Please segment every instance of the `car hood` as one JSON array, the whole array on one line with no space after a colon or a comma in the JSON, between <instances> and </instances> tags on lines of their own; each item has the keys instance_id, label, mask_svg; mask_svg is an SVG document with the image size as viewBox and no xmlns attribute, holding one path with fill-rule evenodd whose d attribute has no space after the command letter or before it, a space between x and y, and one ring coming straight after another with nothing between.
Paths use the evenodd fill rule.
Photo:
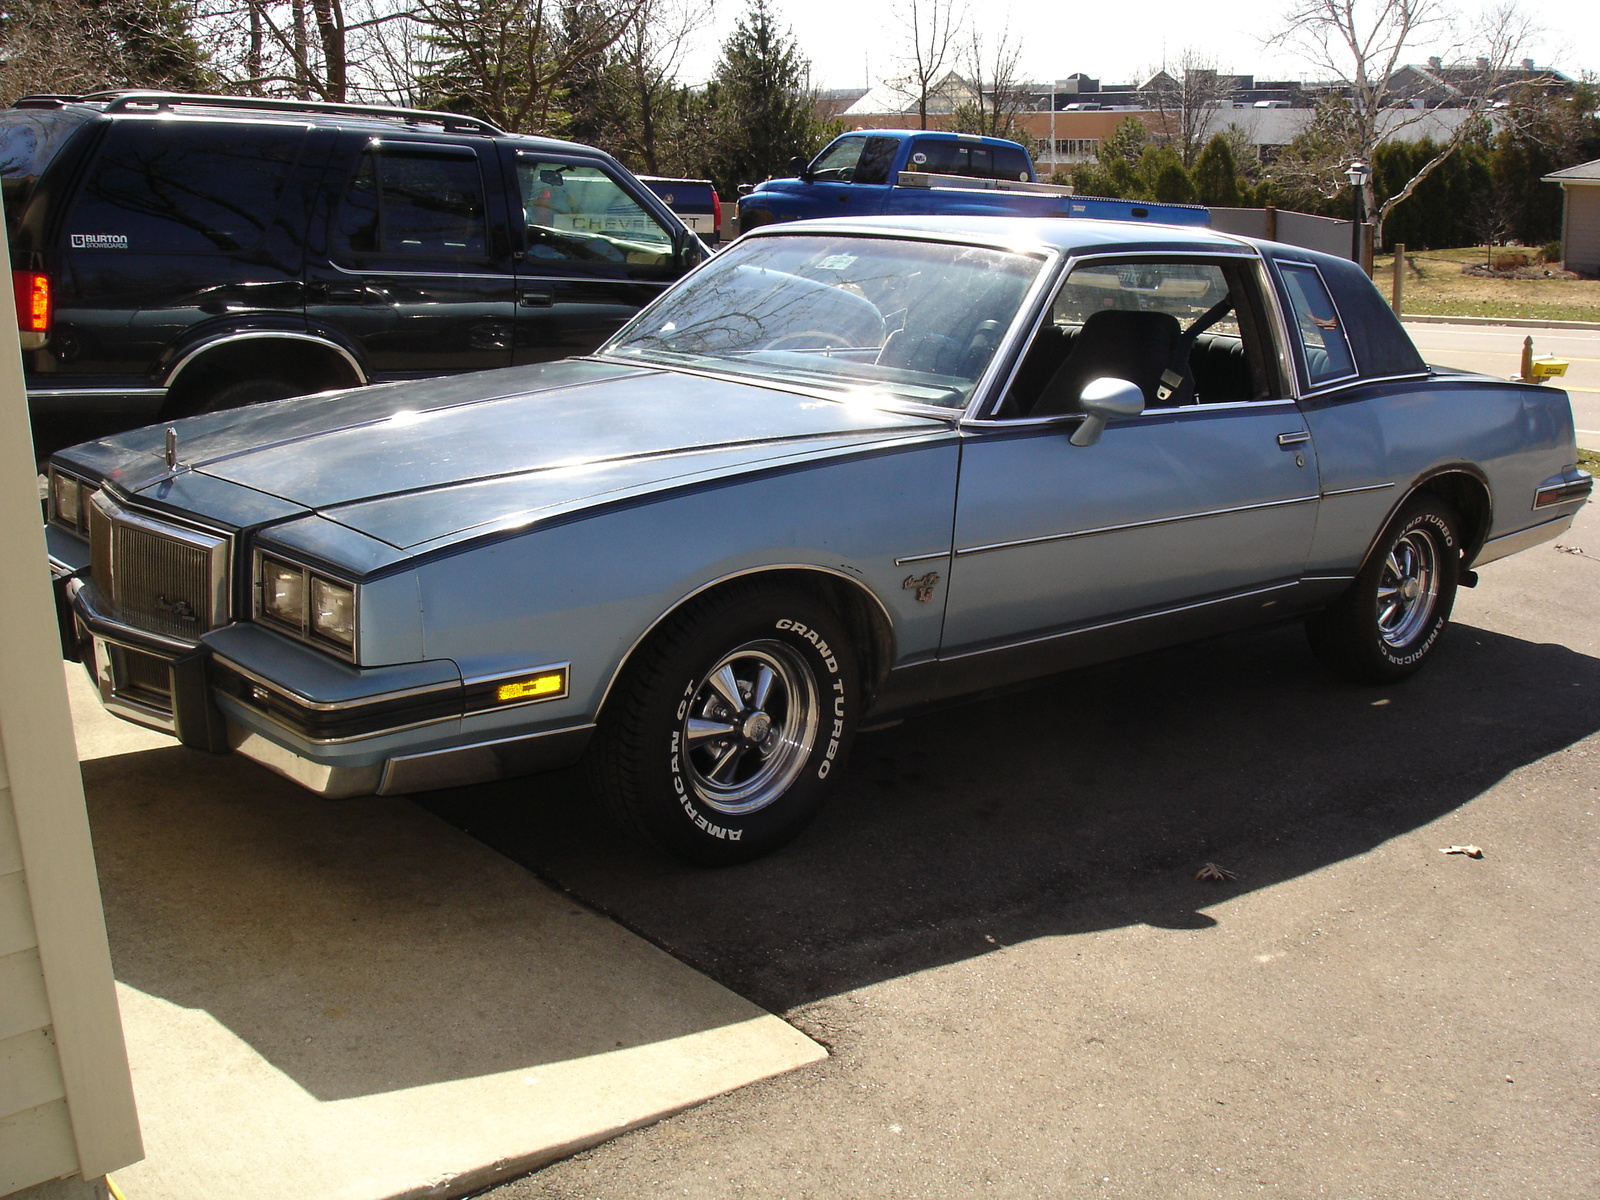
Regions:
<instances>
[{"instance_id":1,"label":"car hood","mask_svg":"<svg viewBox=\"0 0 1600 1200\"><path fill-rule=\"evenodd\" d=\"M529 521L532 517L642 490L949 427L947 421L831 401L764 386L588 360L572 361L308 397L181 421L174 426L179 469L273 496L289 511L313 511L403 550L471 531ZM75 451L74 458L92 460L128 492L173 495L164 455L164 429L154 426Z\"/></svg>"}]
</instances>

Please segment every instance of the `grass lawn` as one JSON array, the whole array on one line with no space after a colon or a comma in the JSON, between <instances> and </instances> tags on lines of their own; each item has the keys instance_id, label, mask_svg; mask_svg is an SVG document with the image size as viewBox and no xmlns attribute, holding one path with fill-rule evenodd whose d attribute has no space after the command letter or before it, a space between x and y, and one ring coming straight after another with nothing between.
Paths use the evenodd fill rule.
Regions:
<instances>
[{"instance_id":1,"label":"grass lawn","mask_svg":"<svg viewBox=\"0 0 1600 1200\"><path fill-rule=\"evenodd\" d=\"M1600 475L1600 452L1579 447L1579 466L1593 474Z\"/></svg>"},{"instance_id":2,"label":"grass lawn","mask_svg":"<svg viewBox=\"0 0 1600 1200\"><path fill-rule=\"evenodd\" d=\"M1462 267L1488 261L1484 246L1407 252L1403 303L1403 314L1526 318L1530 319L1600 321L1600 280L1544 279L1500 279L1462 274ZM1373 276L1383 295L1392 297L1393 255L1378 255L1375 260Z\"/></svg>"}]
</instances>

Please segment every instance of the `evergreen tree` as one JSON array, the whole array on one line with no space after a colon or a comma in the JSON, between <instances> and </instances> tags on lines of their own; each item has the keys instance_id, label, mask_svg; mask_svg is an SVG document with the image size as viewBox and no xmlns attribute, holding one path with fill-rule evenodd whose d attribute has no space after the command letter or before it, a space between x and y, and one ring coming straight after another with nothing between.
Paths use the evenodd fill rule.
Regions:
<instances>
[{"instance_id":1,"label":"evergreen tree","mask_svg":"<svg viewBox=\"0 0 1600 1200\"><path fill-rule=\"evenodd\" d=\"M813 98L809 85L809 61L802 55L790 30L780 31L768 0L757 0L726 41L715 74L717 97L710 174L722 195L736 195L738 184L755 182L786 172L789 159L796 154L809 156L821 147L821 128L812 115Z\"/></svg>"},{"instance_id":2,"label":"evergreen tree","mask_svg":"<svg viewBox=\"0 0 1600 1200\"><path fill-rule=\"evenodd\" d=\"M1242 194L1238 170L1229 140L1224 134L1218 133L1210 139L1197 157L1193 171L1193 180L1198 202L1211 207L1234 207L1242 205Z\"/></svg>"}]
</instances>

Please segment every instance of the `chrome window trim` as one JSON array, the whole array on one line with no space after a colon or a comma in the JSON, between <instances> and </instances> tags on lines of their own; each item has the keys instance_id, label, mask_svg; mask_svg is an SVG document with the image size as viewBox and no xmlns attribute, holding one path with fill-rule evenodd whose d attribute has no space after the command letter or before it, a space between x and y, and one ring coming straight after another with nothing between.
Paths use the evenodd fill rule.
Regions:
<instances>
[{"instance_id":1,"label":"chrome window trim","mask_svg":"<svg viewBox=\"0 0 1600 1200\"><path fill-rule=\"evenodd\" d=\"M1148 417L1196 417L1211 413L1242 410L1259 410L1276 407L1293 408L1297 402L1287 397L1268 400L1219 402L1212 404L1187 405L1147 409L1136 416L1114 419L1114 425L1136 422ZM984 431L1024 430L1049 425L1081 422L1084 413L1069 413L1042 417L1004 418L989 418L963 423L975 430Z\"/></svg>"},{"instance_id":2,"label":"chrome window trim","mask_svg":"<svg viewBox=\"0 0 1600 1200\"><path fill-rule=\"evenodd\" d=\"M155 393L164 395L185 368L201 355L222 346L239 342L271 339L307 342L332 350L341 357L356 375L359 386L369 383L369 377L351 353L337 343L329 339L306 333L287 331L256 330L234 333L209 341L190 350L173 365L166 377L167 389Z\"/></svg>"},{"instance_id":3,"label":"chrome window trim","mask_svg":"<svg viewBox=\"0 0 1600 1200\"><path fill-rule=\"evenodd\" d=\"M232 585L236 545L233 534L192 523L146 513L125 506L103 485L90 495L88 502L100 508L104 519L112 523L133 527L151 536L180 542L207 555L210 601L209 624L196 632L196 643L202 634L229 624L234 620ZM115 542L114 537L107 542L108 561L106 577L96 581L96 589L115 614L120 608L116 595L117 568ZM148 632L118 617L118 623L142 633Z\"/></svg>"},{"instance_id":4,"label":"chrome window trim","mask_svg":"<svg viewBox=\"0 0 1600 1200\"><path fill-rule=\"evenodd\" d=\"M962 424L978 418L978 414L999 403L1005 392L1005 387L995 388L1004 363L1012 360L1012 367L1006 374L1006 387L1020 368L1026 345L1031 341L1048 309L1047 296L1053 295L1065 277L1064 269L1071 260L1060 251L1052 249L1045 252L1045 260L1041 267L980 379L975 382L971 397L961 412Z\"/></svg>"},{"instance_id":5,"label":"chrome window trim","mask_svg":"<svg viewBox=\"0 0 1600 1200\"><path fill-rule=\"evenodd\" d=\"M1266 273L1263 256L1246 242L1238 249L1175 251L1171 253L1124 251L1065 256L1050 295L1037 311L1004 383L993 394L987 411L992 412L1003 400L1020 370L1026 349L1048 318L1054 297L1079 267L1098 263L1177 262L1205 263L1221 259L1255 264L1256 288L1266 297L1281 334L1281 313L1277 313L1275 288ZM1265 405L1294 402L1296 376L1292 362L1283 362L1286 348L1281 335L1274 346L1284 379L1288 381L1290 395L1256 400L1147 409L1142 414L1219 410L1237 407L1257 408ZM1081 421L1083 414L1057 414L1052 416L1004 418L969 411L962 423L980 428L1017 428L1066 420ZM1002 355L997 352L994 362L1002 361ZM975 403L968 410L979 409Z\"/></svg>"},{"instance_id":6,"label":"chrome window trim","mask_svg":"<svg viewBox=\"0 0 1600 1200\"><path fill-rule=\"evenodd\" d=\"M1210 599L1187 603L1094 624L1006 643L941 656L939 662L952 661L1059 640L1142 621L1297 588L1302 580L1297 579L1290 582L1228 594Z\"/></svg>"},{"instance_id":7,"label":"chrome window trim","mask_svg":"<svg viewBox=\"0 0 1600 1200\"><path fill-rule=\"evenodd\" d=\"M1218 516L1318 502L1322 496L1313 494L1278 500L1197 512L1147 520L1037 536L1029 538L959 548L954 552L959 557L1018 547L1048 543L1136 529L1153 527Z\"/></svg>"},{"instance_id":8,"label":"chrome window trim","mask_svg":"<svg viewBox=\"0 0 1600 1200\"><path fill-rule=\"evenodd\" d=\"M27 395L31 398L114 397L161 398L167 396L167 388L110 388L96 387L94 388L28 388Z\"/></svg>"},{"instance_id":9,"label":"chrome window trim","mask_svg":"<svg viewBox=\"0 0 1600 1200\"><path fill-rule=\"evenodd\" d=\"M361 587L357 581L328 570L319 568L267 545L258 544L252 548L251 574L249 582L251 597L251 620L263 627L293 638L300 643L323 652L336 659L359 666L361 598ZM279 619L264 612L262 562L264 557L269 557L288 566L300 568L305 574L307 616L304 631L296 631ZM348 648L329 638L315 636L312 631L310 612L310 590L312 577L320 577L327 581L349 589L352 593L352 640Z\"/></svg>"},{"instance_id":10,"label":"chrome window trim","mask_svg":"<svg viewBox=\"0 0 1600 1200\"><path fill-rule=\"evenodd\" d=\"M1370 377L1344 377L1336 383L1320 386L1302 393L1302 398L1308 400L1320 398L1335 392L1346 390L1352 387L1394 382L1404 382L1432 378L1431 372L1425 371L1393 375Z\"/></svg>"},{"instance_id":11,"label":"chrome window trim","mask_svg":"<svg viewBox=\"0 0 1600 1200\"><path fill-rule=\"evenodd\" d=\"M1349 373L1325 380L1313 381L1310 376L1309 361L1305 358L1303 340L1298 337L1298 321L1290 327L1295 331L1292 341L1301 348L1301 357L1307 391L1302 395L1307 395L1345 385L1351 381L1361 380L1361 367L1353 345L1345 332L1346 320L1338 305L1333 289L1329 287L1317 264L1291 259L1274 260L1274 266L1281 276L1285 268L1308 269L1315 273L1339 322L1337 329L1349 355L1353 367ZM1286 282L1283 289L1287 292Z\"/></svg>"}]
</instances>

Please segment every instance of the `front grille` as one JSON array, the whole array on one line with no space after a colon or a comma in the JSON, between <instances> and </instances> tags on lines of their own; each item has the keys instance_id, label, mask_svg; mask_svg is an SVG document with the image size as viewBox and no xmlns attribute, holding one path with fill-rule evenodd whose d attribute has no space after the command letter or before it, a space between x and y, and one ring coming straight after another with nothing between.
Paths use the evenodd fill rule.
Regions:
<instances>
[{"instance_id":1,"label":"front grille","mask_svg":"<svg viewBox=\"0 0 1600 1200\"><path fill-rule=\"evenodd\" d=\"M226 537L165 522L123 508L102 491L90 501L91 578L111 616L130 626L190 643L203 633L228 622L231 617L228 592L230 543Z\"/></svg>"}]
</instances>

